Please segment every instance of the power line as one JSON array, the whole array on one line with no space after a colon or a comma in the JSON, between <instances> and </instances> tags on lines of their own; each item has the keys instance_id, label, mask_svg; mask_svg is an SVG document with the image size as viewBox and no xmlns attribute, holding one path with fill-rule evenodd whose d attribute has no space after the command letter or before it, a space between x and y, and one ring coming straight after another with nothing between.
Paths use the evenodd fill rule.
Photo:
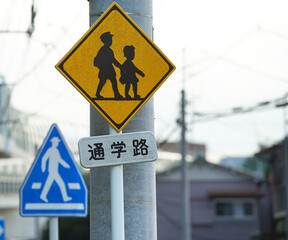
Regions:
<instances>
[{"instance_id":1,"label":"power line","mask_svg":"<svg viewBox=\"0 0 288 240\"><path fill-rule=\"evenodd\" d=\"M30 24L26 31L20 30L0 30L0 34L27 34L29 38L31 37L35 29L35 21L36 13L37 13L35 9L34 2L34 0L32 1L31 10L31 15Z\"/></svg>"},{"instance_id":2,"label":"power line","mask_svg":"<svg viewBox=\"0 0 288 240\"><path fill-rule=\"evenodd\" d=\"M262 101L258 103L246 108L240 107L232 107L231 109L220 112L208 113L198 112L193 112L193 119L186 125L188 126L191 124L201 123L203 122L214 121L220 118L228 117L242 114L255 112L260 111L269 110L281 107L287 106L288 104L287 100L288 94L287 92L284 96L273 100L266 101ZM168 129L171 129L163 140L159 141L158 146L159 147L163 146L164 144L168 142L173 135L178 129L179 125L179 119L177 119L176 122L177 124L173 127Z\"/></svg>"},{"instance_id":3,"label":"power line","mask_svg":"<svg viewBox=\"0 0 288 240\"><path fill-rule=\"evenodd\" d=\"M288 83L288 79L287 77L283 77L272 74L255 68L249 66L244 64L242 64L236 61L231 59L224 56L220 56L216 57L220 60L223 60L233 65L243 69L247 70L256 74L260 75L273 79L287 83ZM195 76L195 74L192 74L192 76Z\"/></svg>"},{"instance_id":4,"label":"power line","mask_svg":"<svg viewBox=\"0 0 288 240\"><path fill-rule=\"evenodd\" d=\"M193 113L194 119L192 123L202 122L209 121L220 118L232 116L246 113L250 113L252 112L265 110L277 108L285 106L288 104L286 100L287 100L288 93L287 92L284 96L273 100L265 101L260 102L252 106L246 108L240 107L239 106L231 108L230 110L216 113L209 113L195 112Z\"/></svg>"}]
</instances>

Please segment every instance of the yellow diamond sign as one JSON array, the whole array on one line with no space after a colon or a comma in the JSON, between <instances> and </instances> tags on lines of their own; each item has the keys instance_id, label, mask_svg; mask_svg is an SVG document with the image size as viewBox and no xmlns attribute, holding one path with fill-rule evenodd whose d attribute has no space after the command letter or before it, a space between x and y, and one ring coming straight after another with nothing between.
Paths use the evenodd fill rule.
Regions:
<instances>
[{"instance_id":1,"label":"yellow diamond sign","mask_svg":"<svg viewBox=\"0 0 288 240\"><path fill-rule=\"evenodd\" d=\"M106 11L91 27L63 58L59 62L56 67L81 94L96 108L117 131L121 131L128 122L149 99L175 69L175 67L163 53L123 10L114 2Z\"/></svg>"}]
</instances>

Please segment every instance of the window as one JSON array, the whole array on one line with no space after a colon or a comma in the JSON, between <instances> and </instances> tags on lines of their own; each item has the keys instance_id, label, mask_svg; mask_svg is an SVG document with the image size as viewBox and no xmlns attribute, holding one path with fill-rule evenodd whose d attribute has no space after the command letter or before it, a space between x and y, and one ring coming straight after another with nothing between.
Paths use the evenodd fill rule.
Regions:
<instances>
[{"instance_id":1,"label":"window","mask_svg":"<svg viewBox=\"0 0 288 240\"><path fill-rule=\"evenodd\" d=\"M236 219L234 220L241 219L251 219L255 217L256 213L256 204L254 199L246 198L241 198L237 199L233 198L222 198L220 199L215 199L214 209L216 218L221 219Z\"/></svg>"},{"instance_id":2,"label":"window","mask_svg":"<svg viewBox=\"0 0 288 240\"><path fill-rule=\"evenodd\" d=\"M226 202L217 202L216 205L216 215L219 216L232 216L233 214L232 203Z\"/></svg>"}]
</instances>

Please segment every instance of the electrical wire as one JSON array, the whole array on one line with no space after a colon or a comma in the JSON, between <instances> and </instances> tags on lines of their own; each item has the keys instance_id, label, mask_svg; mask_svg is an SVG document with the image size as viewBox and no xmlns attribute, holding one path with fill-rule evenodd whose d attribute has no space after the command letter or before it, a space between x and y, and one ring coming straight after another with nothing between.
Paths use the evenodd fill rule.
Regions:
<instances>
[{"instance_id":1,"label":"electrical wire","mask_svg":"<svg viewBox=\"0 0 288 240\"><path fill-rule=\"evenodd\" d=\"M222 60L227 62L235 66L249 71L259 75L262 76L272 79L287 83L288 83L288 78L286 77L278 76L261 70L248 66L249 65L242 64L236 61L224 56L216 56L220 62L220 60ZM191 76L189 77L195 76L195 74L194 74Z\"/></svg>"},{"instance_id":2,"label":"electrical wire","mask_svg":"<svg viewBox=\"0 0 288 240\"><path fill-rule=\"evenodd\" d=\"M286 104L287 92L285 95L279 98L273 100L265 101L260 102L249 107L244 108L242 107L232 107L230 110L221 112L213 113L208 113L194 112L193 115L195 118L193 121L193 123L208 121L220 118L232 116L247 113L251 113L251 112L267 110L278 108L283 106L287 106L284 104Z\"/></svg>"}]
</instances>

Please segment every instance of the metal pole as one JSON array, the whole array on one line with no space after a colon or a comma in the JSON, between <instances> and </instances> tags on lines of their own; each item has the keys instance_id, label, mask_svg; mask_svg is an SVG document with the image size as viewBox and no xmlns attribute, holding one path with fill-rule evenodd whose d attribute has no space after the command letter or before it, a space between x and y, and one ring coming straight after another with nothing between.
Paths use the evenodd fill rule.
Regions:
<instances>
[{"instance_id":1,"label":"metal pole","mask_svg":"<svg viewBox=\"0 0 288 240\"><path fill-rule=\"evenodd\" d=\"M186 132L185 111L185 104L186 106L185 92L183 89L181 92L181 145L182 167L182 180L183 206L182 210L183 210L182 214L183 218L182 227L182 239L185 240L190 240L191 238L190 209L190 191L189 170L189 166L186 161Z\"/></svg>"},{"instance_id":2,"label":"metal pole","mask_svg":"<svg viewBox=\"0 0 288 240\"><path fill-rule=\"evenodd\" d=\"M125 227L125 240L146 239L153 240L157 239L156 222L156 194L155 171L154 161L153 163L129 164L124 166L124 193ZM94 168L90 170L90 179L91 183L90 192L90 240L103 239L108 240L112 238L111 233L111 217L110 176L110 168ZM150 37L152 37L152 0L143 0L139 1L131 0L116 1L119 5L136 23ZM126 126L122 132L130 132L149 131L154 132L154 105L152 97L142 108ZM99 113L92 106L90 109L90 135L93 136L109 134L109 125ZM89 4L90 10L90 25L92 25L99 17L114 1L112 0L90 0Z\"/></svg>"},{"instance_id":3,"label":"metal pole","mask_svg":"<svg viewBox=\"0 0 288 240\"><path fill-rule=\"evenodd\" d=\"M123 185L123 165L119 165L115 166L111 166L110 168L111 178L111 206L112 228L112 239L115 240L124 240L125 238L124 223L124 207L123 194L124 190Z\"/></svg>"},{"instance_id":4,"label":"metal pole","mask_svg":"<svg viewBox=\"0 0 288 240\"><path fill-rule=\"evenodd\" d=\"M39 218L37 217L33 220L35 220L35 230L36 240L41 240L41 233L39 223Z\"/></svg>"},{"instance_id":5,"label":"metal pole","mask_svg":"<svg viewBox=\"0 0 288 240\"><path fill-rule=\"evenodd\" d=\"M111 204L112 236L112 240L123 240L125 239L124 220L124 198L123 177L123 165L118 165L116 166L111 166L110 169L111 194ZM110 129L110 135L114 135L118 134L111 126Z\"/></svg>"},{"instance_id":6,"label":"metal pole","mask_svg":"<svg viewBox=\"0 0 288 240\"><path fill-rule=\"evenodd\" d=\"M52 217L54 218L50 218L49 227L49 239L52 240L58 240L59 238L58 223L58 217Z\"/></svg>"}]
</instances>

